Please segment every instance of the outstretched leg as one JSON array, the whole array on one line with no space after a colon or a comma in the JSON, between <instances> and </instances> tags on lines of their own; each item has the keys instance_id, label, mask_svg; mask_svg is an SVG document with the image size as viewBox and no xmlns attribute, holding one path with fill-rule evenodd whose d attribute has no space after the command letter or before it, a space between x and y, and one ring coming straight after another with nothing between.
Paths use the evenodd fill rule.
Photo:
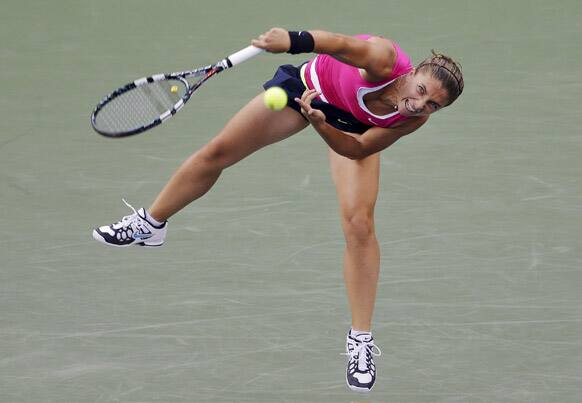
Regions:
<instances>
[{"instance_id":1,"label":"outstretched leg","mask_svg":"<svg viewBox=\"0 0 582 403\"><path fill-rule=\"evenodd\" d=\"M215 183L223 170L263 147L282 140L298 132L307 126L307 122L295 111L288 107L278 113L265 108L261 93L239 111L226 125L219 134L182 164L158 196L149 210L150 215L158 221L164 221L193 201L205 194Z\"/></svg>"},{"instance_id":2,"label":"outstretched leg","mask_svg":"<svg viewBox=\"0 0 582 403\"><path fill-rule=\"evenodd\" d=\"M137 245L154 247L163 245L167 229L166 220L191 202L205 194L217 180L223 169L232 165L264 146L283 140L307 126L306 120L294 110L288 107L279 112L270 111L264 105L261 94L253 99L234 116L217 136L190 157L175 173L151 206L149 213L142 208L135 210L133 214L114 224L102 226L93 230L93 239L111 246L122 247Z\"/></svg>"}]
</instances>

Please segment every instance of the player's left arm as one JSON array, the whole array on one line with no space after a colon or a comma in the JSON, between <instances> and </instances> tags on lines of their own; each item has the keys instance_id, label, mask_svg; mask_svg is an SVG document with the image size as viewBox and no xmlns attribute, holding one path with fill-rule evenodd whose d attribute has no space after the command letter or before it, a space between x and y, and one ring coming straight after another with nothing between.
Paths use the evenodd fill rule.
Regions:
<instances>
[{"instance_id":1,"label":"player's left arm","mask_svg":"<svg viewBox=\"0 0 582 403\"><path fill-rule=\"evenodd\" d=\"M325 120L325 116L323 112L317 109L311 108L311 101L318 93L313 90L306 90L301 99L297 98L295 100L301 105L303 113L318 133L331 148L337 153L350 159L362 159L385 149L393 144L402 137L415 131L423 125L428 120L428 116L418 116L409 119L397 126L388 128L376 127L372 127L360 135L344 132L328 124Z\"/></svg>"},{"instance_id":2,"label":"player's left arm","mask_svg":"<svg viewBox=\"0 0 582 403\"><path fill-rule=\"evenodd\" d=\"M390 128L372 127L360 135L344 132L337 129L325 122L320 122L312 125L319 134L334 151L341 155L354 160L366 158L368 156L384 150L393 144L399 139L415 131L425 123L428 117L415 117L397 127Z\"/></svg>"}]
</instances>

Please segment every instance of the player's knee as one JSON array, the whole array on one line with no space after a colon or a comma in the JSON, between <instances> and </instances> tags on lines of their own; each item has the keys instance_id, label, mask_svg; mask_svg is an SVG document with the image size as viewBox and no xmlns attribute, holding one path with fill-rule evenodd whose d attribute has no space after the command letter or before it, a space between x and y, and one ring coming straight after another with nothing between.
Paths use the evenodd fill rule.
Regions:
<instances>
[{"instance_id":1,"label":"player's knee","mask_svg":"<svg viewBox=\"0 0 582 403\"><path fill-rule=\"evenodd\" d=\"M348 245L353 245L355 246L365 244L375 240L375 229L373 215L372 211L363 210L361 211L351 211L343 214L343 226L345 238Z\"/></svg>"},{"instance_id":2,"label":"player's knee","mask_svg":"<svg viewBox=\"0 0 582 403\"><path fill-rule=\"evenodd\" d=\"M220 142L211 142L198 151L195 156L197 160L206 166L219 169L223 169L227 167L230 163L230 157L229 152L226 146Z\"/></svg>"}]
</instances>

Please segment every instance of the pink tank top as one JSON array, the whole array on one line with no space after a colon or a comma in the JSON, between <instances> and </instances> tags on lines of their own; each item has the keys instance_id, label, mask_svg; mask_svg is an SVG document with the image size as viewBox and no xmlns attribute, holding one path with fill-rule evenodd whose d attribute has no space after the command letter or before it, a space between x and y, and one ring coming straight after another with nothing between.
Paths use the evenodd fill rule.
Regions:
<instances>
[{"instance_id":1,"label":"pink tank top","mask_svg":"<svg viewBox=\"0 0 582 403\"><path fill-rule=\"evenodd\" d=\"M393 82L396 78L409 72L413 67L409 58L396 43L392 42L397 56L390 77L383 81L377 82L369 82L363 79L358 68L341 62L329 55L321 54L307 63L302 71L305 83L310 89L315 89L321 93L320 99L350 113L358 120L366 125L384 127L389 127L408 118L396 112L385 115L376 115L369 111L364 102L364 96L371 92L377 91ZM356 37L367 40L372 35L357 35Z\"/></svg>"}]
</instances>

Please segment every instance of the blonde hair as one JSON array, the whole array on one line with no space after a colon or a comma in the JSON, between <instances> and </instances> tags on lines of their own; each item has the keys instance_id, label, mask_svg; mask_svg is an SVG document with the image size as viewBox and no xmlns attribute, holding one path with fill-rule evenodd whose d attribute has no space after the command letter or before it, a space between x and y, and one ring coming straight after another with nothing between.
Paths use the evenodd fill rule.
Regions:
<instances>
[{"instance_id":1,"label":"blonde hair","mask_svg":"<svg viewBox=\"0 0 582 403\"><path fill-rule=\"evenodd\" d=\"M449 101L447 105L452 104L459 96L463 91L464 87L464 83L461 65L450 57L432 50L432 55L423 61L417 66L416 71L417 72L421 70L430 72L431 76L440 81L442 85L449 95Z\"/></svg>"}]
</instances>

